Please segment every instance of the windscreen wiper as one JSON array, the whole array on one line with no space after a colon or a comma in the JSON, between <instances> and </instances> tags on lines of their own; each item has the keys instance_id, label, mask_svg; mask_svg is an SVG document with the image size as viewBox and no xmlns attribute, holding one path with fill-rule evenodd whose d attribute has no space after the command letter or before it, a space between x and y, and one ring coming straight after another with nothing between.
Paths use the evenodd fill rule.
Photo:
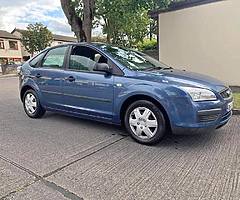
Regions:
<instances>
[{"instance_id":1,"label":"windscreen wiper","mask_svg":"<svg viewBox=\"0 0 240 200\"><path fill-rule=\"evenodd\" d=\"M169 70L174 68L171 67L165 67L167 68L162 68L162 70Z\"/></svg>"},{"instance_id":2,"label":"windscreen wiper","mask_svg":"<svg viewBox=\"0 0 240 200\"><path fill-rule=\"evenodd\" d=\"M164 68L161 67L151 67L147 68L143 71L149 71L156 70L160 70Z\"/></svg>"}]
</instances>

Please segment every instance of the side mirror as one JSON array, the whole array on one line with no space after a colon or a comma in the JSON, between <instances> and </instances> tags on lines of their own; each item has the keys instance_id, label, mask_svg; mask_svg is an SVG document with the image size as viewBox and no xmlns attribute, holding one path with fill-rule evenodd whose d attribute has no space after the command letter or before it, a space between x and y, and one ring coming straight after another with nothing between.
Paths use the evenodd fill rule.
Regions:
<instances>
[{"instance_id":1,"label":"side mirror","mask_svg":"<svg viewBox=\"0 0 240 200\"><path fill-rule=\"evenodd\" d=\"M93 69L93 71L100 71L108 73L112 73L112 69L108 64L104 63L96 63Z\"/></svg>"},{"instance_id":2,"label":"side mirror","mask_svg":"<svg viewBox=\"0 0 240 200\"><path fill-rule=\"evenodd\" d=\"M18 66L17 69L17 74L20 75L21 75L22 70L22 66Z\"/></svg>"}]
</instances>

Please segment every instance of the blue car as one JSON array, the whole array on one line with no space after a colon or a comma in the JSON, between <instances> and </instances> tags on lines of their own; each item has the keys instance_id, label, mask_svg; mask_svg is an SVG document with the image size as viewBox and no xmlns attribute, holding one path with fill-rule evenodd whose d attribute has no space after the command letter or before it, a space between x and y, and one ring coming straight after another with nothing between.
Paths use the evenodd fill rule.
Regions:
<instances>
[{"instance_id":1,"label":"blue car","mask_svg":"<svg viewBox=\"0 0 240 200\"><path fill-rule=\"evenodd\" d=\"M231 89L220 81L207 76L182 70L174 69L154 59L147 55L137 51L101 43L75 43L56 46L43 51L22 66L20 74L20 97L23 103L24 110L29 117L34 118L39 118L43 116L46 111L58 112L73 116L115 124L124 126L131 136L137 141L144 144L150 144L157 143L166 133L171 132L174 134L192 134L209 131L219 128L226 124L230 119L232 115L233 99Z\"/></svg>"}]
</instances>

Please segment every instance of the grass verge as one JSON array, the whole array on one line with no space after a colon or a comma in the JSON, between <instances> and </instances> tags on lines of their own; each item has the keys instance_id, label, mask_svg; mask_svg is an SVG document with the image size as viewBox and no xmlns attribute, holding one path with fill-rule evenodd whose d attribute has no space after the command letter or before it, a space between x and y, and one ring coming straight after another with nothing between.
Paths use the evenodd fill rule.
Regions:
<instances>
[{"instance_id":1,"label":"grass verge","mask_svg":"<svg viewBox=\"0 0 240 200\"><path fill-rule=\"evenodd\" d=\"M240 93L233 93L234 103L234 109L240 109Z\"/></svg>"}]
</instances>

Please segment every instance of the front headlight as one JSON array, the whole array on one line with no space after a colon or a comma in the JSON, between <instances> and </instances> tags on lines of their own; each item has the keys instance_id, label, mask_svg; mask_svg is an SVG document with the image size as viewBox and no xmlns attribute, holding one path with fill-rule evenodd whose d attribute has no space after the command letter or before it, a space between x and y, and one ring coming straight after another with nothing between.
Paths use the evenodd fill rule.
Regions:
<instances>
[{"instance_id":1,"label":"front headlight","mask_svg":"<svg viewBox=\"0 0 240 200\"><path fill-rule=\"evenodd\" d=\"M182 89L190 95L193 101L204 101L217 100L217 98L215 94L211 91L207 89L200 88L188 87L181 87Z\"/></svg>"}]
</instances>

